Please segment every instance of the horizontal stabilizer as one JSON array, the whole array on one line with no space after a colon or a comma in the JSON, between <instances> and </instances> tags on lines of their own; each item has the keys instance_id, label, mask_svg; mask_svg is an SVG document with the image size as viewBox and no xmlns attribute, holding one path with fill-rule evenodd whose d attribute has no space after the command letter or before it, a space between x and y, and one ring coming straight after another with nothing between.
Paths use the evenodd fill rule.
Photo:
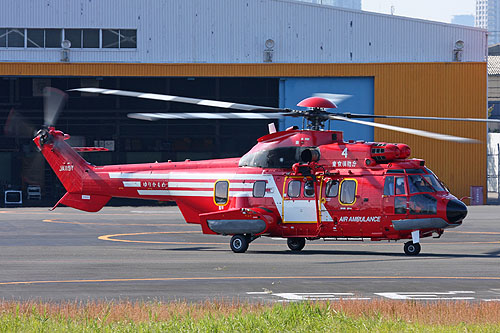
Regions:
<instances>
[{"instance_id":1,"label":"horizontal stabilizer","mask_svg":"<svg viewBox=\"0 0 500 333\"><path fill-rule=\"evenodd\" d=\"M56 208L59 204L63 204L70 207L81 210L89 212L96 212L102 209L102 208L111 198L110 196L96 195L89 195L78 193L66 193L52 209Z\"/></svg>"}]
</instances>

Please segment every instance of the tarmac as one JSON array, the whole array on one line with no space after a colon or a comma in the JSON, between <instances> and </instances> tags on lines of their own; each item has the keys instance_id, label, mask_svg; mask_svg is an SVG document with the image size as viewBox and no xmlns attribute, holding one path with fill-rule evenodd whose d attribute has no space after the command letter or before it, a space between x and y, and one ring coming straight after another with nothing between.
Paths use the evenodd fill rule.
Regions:
<instances>
[{"instance_id":1,"label":"tarmac","mask_svg":"<svg viewBox=\"0 0 500 333\"><path fill-rule=\"evenodd\" d=\"M248 252L236 255L229 248L229 237L202 234L199 225L185 223L177 207L151 207L106 207L98 213L87 213L64 207L51 211L46 208L0 208L0 298L7 300L73 301L119 300L162 301L179 300L193 302L216 300L251 302L274 302L304 300L357 300L362 299L463 300L493 302L500 301L500 206L469 206L469 214L461 227L447 230L440 239L421 239L422 250L419 256L409 257L403 253L403 242L326 242L322 240L308 241L304 250L299 253L290 252L284 239L260 238L251 243Z\"/></svg>"}]
</instances>

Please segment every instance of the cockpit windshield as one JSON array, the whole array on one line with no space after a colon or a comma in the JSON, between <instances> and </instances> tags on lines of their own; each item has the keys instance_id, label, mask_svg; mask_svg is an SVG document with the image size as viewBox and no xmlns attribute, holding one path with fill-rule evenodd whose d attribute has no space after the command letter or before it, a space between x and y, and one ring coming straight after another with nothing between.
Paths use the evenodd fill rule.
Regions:
<instances>
[{"instance_id":1,"label":"cockpit windshield","mask_svg":"<svg viewBox=\"0 0 500 333\"><path fill-rule=\"evenodd\" d=\"M415 193L428 192L435 192L434 188L432 187L430 183L427 182L423 175L408 175L408 179L409 189L411 194Z\"/></svg>"},{"instance_id":2,"label":"cockpit windshield","mask_svg":"<svg viewBox=\"0 0 500 333\"><path fill-rule=\"evenodd\" d=\"M427 181L427 182L431 184L433 188L437 191L446 191L446 190L437 179L433 174L428 174L424 175L424 177Z\"/></svg>"},{"instance_id":3,"label":"cockpit windshield","mask_svg":"<svg viewBox=\"0 0 500 333\"><path fill-rule=\"evenodd\" d=\"M443 182L439 180L436 176L430 169L426 168L424 169L429 173L424 176L429 183L437 190L435 191L444 191L449 192L449 191L446 186Z\"/></svg>"}]
</instances>

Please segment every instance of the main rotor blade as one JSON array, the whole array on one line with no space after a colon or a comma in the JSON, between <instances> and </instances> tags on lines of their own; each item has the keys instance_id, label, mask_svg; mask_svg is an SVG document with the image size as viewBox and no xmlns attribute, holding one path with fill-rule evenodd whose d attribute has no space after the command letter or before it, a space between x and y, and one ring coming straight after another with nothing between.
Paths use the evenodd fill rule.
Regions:
<instances>
[{"instance_id":1,"label":"main rotor blade","mask_svg":"<svg viewBox=\"0 0 500 333\"><path fill-rule=\"evenodd\" d=\"M127 115L130 118L136 119L153 121L163 119L211 119L215 120L232 119L274 119L281 118L283 114L281 113L213 113L131 113Z\"/></svg>"},{"instance_id":2,"label":"main rotor blade","mask_svg":"<svg viewBox=\"0 0 500 333\"><path fill-rule=\"evenodd\" d=\"M396 126L378 123L364 121L351 119L342 116L330 115L329 118L335 120L339 120L344 121L375 127L406 133L440 140L457 142L464 143L479 143L480 141L473 139L454 136L442 134L426 131Z\"/></svg>"},{"instance_id":3,"label":"main rotor blade","mask_svg":"<svg viewBox=\"0 0 500 333\"><path fill-rule=\"evenodd\" d=\"M286 111L285 109L263 106L225 102L212 100L183 97L168 95L148 93L128 91L97 88L78 88L69 90L70 91L77 91L91 93L95 93L107 95L115 95L140 98L164 101L177 102L213 107L235 109L246 111L276 111L274 112Z\"/></svg>"},{"instance_id":4,"label":"main rotor blade","mask_svg":"<svg viewBox=\"0 0 500 333\"><path fill-rule=\"evenodd\" d=\"M46 87L43 92L44 94L44 126L48 127L49 126L55 125L55 123L61 110L62 109L67 98L67 94L58 89L50 87Z\"/></svg>"},{"instance_id":5,"label":"main rotor blade","mask_svg":"<svg viewBox=\"0 0 500 333\"><path fill-rule=\"evenodd\" d=\"M371 118L404 119L410 119L433 120L441 120L460 121L481 122L485 122L500 123L500 119L492 119L470 118L458 118L438 117L416 116L400 116L378 115L361 114L345 113L339 113L334 115L350 118Z\"/></svg>"}]
</instances>

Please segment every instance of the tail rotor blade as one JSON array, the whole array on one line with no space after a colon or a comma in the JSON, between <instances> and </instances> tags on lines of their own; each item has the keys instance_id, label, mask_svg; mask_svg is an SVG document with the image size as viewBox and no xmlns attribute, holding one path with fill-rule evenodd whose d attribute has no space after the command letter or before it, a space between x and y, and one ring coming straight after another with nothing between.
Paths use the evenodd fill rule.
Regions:
<instances>
[{"instance_id":1,"label":"tail rotor blade","mask_svg":"<svg viewBox=\"0 0 500 333\"><path fill-rule=\"evenodd\" d=\"M4 126L4 134L7 136L25 138L30 138L34 136L35 128L27 122L21 114L13 109L10 110L7 120Z\"/></svg>"},{"instance_id":2,"label":"tail rotor blade","mask_svg":"<svg viewBox=\"0 0 500 333\"><path fill-rule=\"evenodd\" d=\"M67 94L58 89L50 87L46 87L44 90L44 126L48 127L54 125L57 120L59 114L64 105L67 98Z\"/></svg>"}]
</instances>

